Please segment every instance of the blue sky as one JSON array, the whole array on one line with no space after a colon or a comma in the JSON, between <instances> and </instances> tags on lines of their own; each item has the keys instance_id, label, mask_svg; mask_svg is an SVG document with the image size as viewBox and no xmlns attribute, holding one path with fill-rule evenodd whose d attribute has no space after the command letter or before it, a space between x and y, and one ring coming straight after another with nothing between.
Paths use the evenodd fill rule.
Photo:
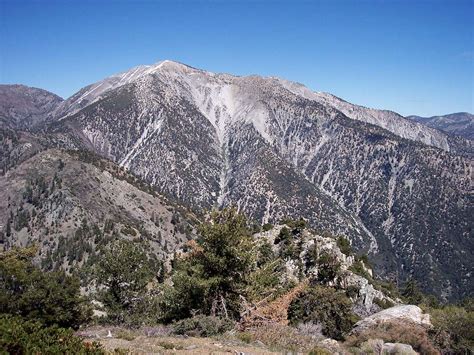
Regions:
<instances>
[{"instance_id":1,"label":"blue sky","mask_svg":"<svg viewBox=\"0 0 474 355\"><path fill-rule=\"evenodd\" d=\"M66 98L82 87L110 75L140 64L149 64L165 59L172 59L206 70L244 75L253 74L278 76L302 83L314 90L330 92L351 102L371 107L389 109L405 114L433 115L462 111L474 112L474 52L473 35L474 1L361 0L345 1L216 1L81 1L77 0L49 1L0 0L0 83L20 83L46 89Z\"/></svg>"}]
</instances>

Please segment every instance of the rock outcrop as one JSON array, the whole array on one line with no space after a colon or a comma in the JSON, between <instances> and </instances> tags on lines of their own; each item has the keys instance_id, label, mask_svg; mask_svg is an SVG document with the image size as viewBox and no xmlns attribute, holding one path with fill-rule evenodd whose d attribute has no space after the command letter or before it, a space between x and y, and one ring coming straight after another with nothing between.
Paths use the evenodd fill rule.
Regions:
<instances>
[{"instance_id":1,"label":"rock outcrop","mask_svg":"<svg viewBox=\"0 0 474 355\"><path fill-rule=\"evenodd\" d=\"M384 343L383 348L382 347L383 354L397 354L410 355L414 355L418 354L413 348L411 345L400 343Z\"/></svg>"},{"instance_id":2,"label":"rock outcrop","mask_svg":"<svg viewBox=\"0 0 474 355\"><path fill-rule=\"evenodd\" d=\"M295 257L286 257L284 261L285 270L284 275L285 281L299 282L302 276L309 279L317 279L320 266L317 262L312 264L311 260L315 260L324 254L330 255L338 265L338 273L337 277L327 282L327 286L337 286L346 289L351 288L357 292L352 298L354 305L354 312L363 318L382 309L375 302L375 300L383 301L392 304L400 303L399 300L393 298L376 289L369 279L363 276L357 274L353 271L353 266L357 262L362 266L366 274L372 276L372 270L364 265L362 261L357 261L354 255L347 255L342 252L338 245L336 238L331 236L323 236L311 230L305 229L299 235L295 237L299 246L299 254ZM279 225L268 231L257 234L257 238L261 238L270 244L274 252L282 254L282 250L285 246L277 240L283 228L290 227L283 225Z\"/></svg>"},{"instance_id":3,"label":"rock outcrop","mask_svg":"<svg viewBox=\"0 0 474 355\"><path fill-rule=\"evenodd\" d=\"M412 305L399 305L384 310L367 317L356 323L356 324L352 332L356 333L375 326L380 323L395 321L405 321L409 322L426 327L431 327L430 317L429 314L424 314L422 310L418 306Z\"/></svg>"}]
</instances>

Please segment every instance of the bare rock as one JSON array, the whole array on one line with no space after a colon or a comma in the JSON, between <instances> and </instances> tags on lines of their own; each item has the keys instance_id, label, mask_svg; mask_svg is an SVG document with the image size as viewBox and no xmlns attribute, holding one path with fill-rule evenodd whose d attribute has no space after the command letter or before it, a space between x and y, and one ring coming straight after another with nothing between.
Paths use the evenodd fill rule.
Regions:
<instances>
[{"instance_id":1,"label":"bare rock","mask_svg":"<svg viewBox=\"0 0 474 355\"><path fill-rule=\"evenodd\" d=\"M397 354L410 355L414 355L418 354L412 347L411 345L400 343L385 343L383 346L383 354Z\"/></svg>"},{"instance_id":2,"label":"bare rock","mask_svg":"<svg viewBox=\"0 0 474 355\"><path fill-rule=\"evenodd\" d=\"M418 306L412 305L400 305L389 308L365 318L361 321L357 322L352 332L359 332L366 329L376 325L380 323L396 320L401 321L405 320L422 326L431 327L430 317L429 314L423 314L423 312Z\"/></svg>"},{"instance_id":3,"label":"bare rock","mask_svg":"<svg viewBox=\"0 0 474 355\"><path fill-rule=\"evenodd\" d=\"M333 354L343 354L344 352L340 345L336 340L327 338L319 342L318 345L320 347L328 350L329 351Z\"/></svg>"}]
</instances>

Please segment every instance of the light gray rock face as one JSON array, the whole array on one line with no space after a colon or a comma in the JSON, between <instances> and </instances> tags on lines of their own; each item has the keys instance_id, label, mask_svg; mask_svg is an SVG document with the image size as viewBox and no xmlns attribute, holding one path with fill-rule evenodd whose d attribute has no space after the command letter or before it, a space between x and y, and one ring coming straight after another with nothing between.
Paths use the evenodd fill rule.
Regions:
<instances>
[{"instance_id":1,"label":"light gray rock face","mask_svg":"<svg viewBox=\"0 0 474 355\"><path fill-rule=\"evenodd\" d=\"M368 328L375 326L379 323L382 323L392 321L405 321L415 323L415 324L427 327L431 327L430 317L429 314L424 314L422 310L418 306L412 305L399 305L384 310L367 317L356 323L353 332L359 332Z\"/></svg>"},{"instance_id":2,"label":"light gray rock face","mask_svg":"<svg viewBox=\"0 0 474 355\"><path fill-rule=\"evenodd\" d=\"M472 146L460 138L454 145L446 134L407 120L392 112L368 109L347 103L328 94L314 93L303 87L276 78L242 77L207 72L166 60L155 65L139 67L91 85L65 101L55 110L57 121L49 130L67 141L81 141L83 145L113 160L173 199L196 209L234 205L258 222L275 222L286 216L295 218L304 217L317 229L348 236L356 249L369 252L378 273L396 275L403 279L409 275L415 276L426 291L448 298L461 298L474 292L471 277L474 263L473 208L470 193L472 186Z\"/></svg>"},{"instance_id":3,"label":"light gray rock face","mask_svg":"<svg viewBox=\"0 0 474 355\"><path fill-rule=\"evenodd\" d=\"M58 96L45 90L29 87L22 85L0 85L0 124L2 127L26 129L32 129L43 122L51 116L52 111L54 111L63 100Z\"/></svg>"},{"instance_id":4,"label":"light gray rock face","mask_svg":"<svg viewBox=\"0 0 474 355\"><path fill-rule=\"evenodd\" d=\"M380 308L374 303L376 299L382 301L386 300L393 304L398 301L384 295L381 291L375 289L373 285L365 278L359 275L353 273L349 273L345 279L345 283L349 286L356 286L359 290L358 295L357 304L354 310L358 315L362 317L367 316L371 314L376 310L378 311Z\"/></svg>"}]
</instances>

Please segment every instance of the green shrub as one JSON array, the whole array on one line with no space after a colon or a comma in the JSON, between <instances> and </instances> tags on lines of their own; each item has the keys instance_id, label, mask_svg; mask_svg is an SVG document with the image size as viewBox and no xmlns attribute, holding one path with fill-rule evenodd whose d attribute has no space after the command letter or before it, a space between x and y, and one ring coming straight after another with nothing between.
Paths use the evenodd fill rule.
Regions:
<instances>
[{"instance_id":1,"label":"green shrub","mask_svg":"<svg viewBox=\"0 0 474 355\"><path fill-rule=\"evenodd\" d=\"M394 306L394 303L387 299L374 298L373 302L377 305L383 309L386 309Z\"/></svg>"},{"instance_id":2,"label":"green shrub","mask_svg":"<svg viewBox=\"0 0 474 355\"><path fill-rule=\"evenodd\" d=\"M273 261L268 262L249 274L248 280L249 284L246 290L246 294L249 301L258 301L272 293L274 294L278 291L283 291L286 289L286 285L282 285L280 279L282 262L278 259Z\"/></svg>"},{"instance_id":3,"label":"green shrub","mask_svg":"<svg viewBox=\"0 0 474 355\"><path fill-rule=\"evenodd\" d=\"M330 282L334 280L338 277L340 273L340 269L341 265L336 256L335 256L325 251L320 254L317 262L318 266L318 270L317 281L322 283L326 283Z\"/></svg>"},{"instance_id":4,"label":"green shrub","mask_svg":"<svg viewBox=\"0 0 474 355\"><path fill-rule=\"evenodd\" d=\"M269 223L267 223L262 226L262 230L265 232L271 230L273 227L273 225Z\"/></svg>"},{"instance_id":5,"label":"green shrub","mask_svg":"<svg viewBox=\"0 0 474 355\"><path fill-rule=\"evenodd\" d=\"M405 284L401 294L407 303L414 304L419 304L423 302L424 298L424 296L419 287L417 283L414 279L409 279Z\"/></svg>"},{"instance_id":6,"label":"green shrub","mask_svg":"<svg viewBox=\"0 0 474 355\"><path fill-rule=\"evenodd\" d=\"M139 310L145 308L146 305L150 306L150 300L147 299L147 291L146 286L153 278L153 269L154 261L149 259L143 249L139 244L125 240L119 240L114 242L105 249L103 255L98 262L95 269L95 273L98 283L105 286L105 290L100 294L100 299L107 308L108 320L112 322L119 323L126 321L131 316Z\"/></svg>"},{"instance_id":7,"label":"green shrub","mask_svg":"<svg viewBox=\"0 0 474 355\"><path fill-rule=\"evenodd\" d=\"M191 318L184 319L172 324L172 328L174 333L179 335L183 335L205 337L213 336L221 334L234 328L235 324L232 320L211 316L198 315Z\"/></svg>"},{"instance_id":8,"label":"green shrub","mask_svg":"<svg viewBox=\"0 0 474 355\"><path fill-rule=\"evenodd\" d=\"M248 344L252 342L253 338L252 334L251 334L248 332L240 332L235 336L241 341Z\"/></svg>"},{"instance_id":9,"label":"green shrub","mask_svg":"<svg viewBox=\"0 0 474 355\"><path fill-rule=\"evenodd\" d=\"M274 241L275 244L278 244L282 242L287 242L291 237L290 231L286 226L282 228L281 229L279 233L276 237Z\"/></svg>"},{"instance_id":10,"label":"green shrub","mask_svg":"<svg viewBox=\"0 0 474 355\"><path fill-rule=\"evenodd\" d=\"M372 284L374 288L382 292L386 295L391 297L392 298L400 298L402 297L398 288L395 284L389 281L375 280L376 279L372 280Z\"/></svg>"},{"instance_id":11,"label":"green shrub","mask_svg":"<svg viewBox=\"0 0 474 355\"><path fill-rule=\"evenodd\" d=\"M55 326L45 327L39 322L25 320L19 317L0 315L0 349L10 354L105 354L100 345L96 343L85 343L81 338L74 336L73 331Z\"/></svg>"},{"instance_id":12,"label":"green shrub","mask_svg":"<svg viewBox=\"0 0 474 355\"><path fill-rule=\"evenodd\" d=\"M183 346L178 344L175 344L171 342L165 341L161 341L157 343L159 344L158 345L166 350L182 350L183 348Z\"/></svg>"},{"instance_id":13,"label":"green shrub","mask_svg":"<svg viewBox=\"0 0 474 355\"><path fill-rule=\"evenodd\" d=\"M168 323L172 321L191 317L195 311L207 308L206 299L206 293L209 286L207 280L201 278L202 270L198 267L192 268L189 264L185 266L183 264L187 261L179 260L176 266L172 277L173 285L163 285L162 290L162 295L159 300L159 307L161 311L159 319L161 322Z\"/></svg>"},{"instance_id":14,"label":"green shrub","mask_svg":"<svg viewBox=\"0 0 474 355\"><path fill-rule=\"evenodd\" d=\"M297 243L297 239L295 236L301 232L298 228L294 228L291 232L285 225L280 231L278 235L274 240L274 244L280 244L280 249L279 254L280 258L285 259L291 259L295 260L299 259L299 256L302 250L300 245Z\"/></svg>"},{"instance_id":15,"label":"green shrub","mask_svg":"<svg viewBox=\"0 0 474 355\"><path fill-rule=\"evenodd\" d=\"M357 257L358 260L362 261L367 268L371 268L372 270L372 266L368 258L368 255L366 254L362 254Z\"/></svg>"},{"instance_id":16,"label":"green shrub","mask_svg":"<svg viewBox=\"0 0 474 355\"><path fill-rule=\"evenodd\" d=\"M283 262L273 251L271 245L266 241L264 240L260 242L257 250L256 259L256 268L249 273L247 279L248 286L245 291L247 299L252 302L255 302L267 296L272 293L276 295L279 291L284 292L286 289L285 285L281 285L281 277L283 273Z\"/></svg>"},{"instance_id":17,"label":"green shrub","mask_svg":"<svg viewBox=\"0 0 474 355\"><path fill-rule=\"evenodd\" d=\"M372 278L366 268L364 264L361 260L356 260L349 268L349 270L356 274L365 278L369 280L370 281L372 281Z\"/></svg>"},{"instance_id":18,"label":"green shrub","mask_svg":"<svg viewBox=\"0 0 474 355\"><path fill-rule=\"evenodd\" d=\"M337 239L337 245L342 253L348 256L353 254L351 253L353 253L351 245L348 239L347 239L343 236L339 236Z\"/></svg>"},{"instance_id":19,"label":"green shrub","mask_svg":"<svg viewBox=\"0 0 474 355\"><path fill-rule=\"evenodd\" d=\"M136 335L132 332L128 330L122 329L121 329L116 332L116 338L123 339L129 341L131 341L135 339L136 337Z\"/></svg>"},{"instance_id":20,"label":"green shrub","mask_svg":"<svg viewBox=\"0 0 474 355\"><path fill-rule=\"evenodd\" d=\"M309 355L331 355L331 352L329 350L319 347L314 347L309 353Z\"/></svg>"},{"instance_id":21,"label":"green shrub","mask_svg":"<svg viewBox=\"0 0 474 355\"><path fill-rule=\"evenodd\" d=\"M290 305L288 311L288 317L292 325L302 322L307 322L320 323L323 327L322 331L324 335L336 339L343 339L344 335L352 329L352 327L358 319L356 315L352 312L352 304L343 291L337 291L336 289L329 287L316 286L308 289L295 298Z\"/></svg>"},{"instance_id":22,"label":"green shrub","mask_svg":"<svg viewBox=\"0 0 474 355\"><path fill-rule=\"evenodd\" d=\"M474 297L468 297L459 302L458 306L463 307L466 311L470 311L470 312L474 311Z\"/></svg>"},{"instance_id":23,"label":"green shrub","mask_svg":"<svg viewBox=\"0 0 474 355\"><path fill-rule=\"evenodd\" d=\"M267 263L275 260L277 256L275 254L272 249L272 246L265 240L263 240L258 247L257 258L256 262L258 267Z\"/></svg>"},{"instance_id":24,"label":"green shrub","mask_svg":"<svg viewBox=\"0 0 474 355\"><path fill-rule=\"evenodd\" d=\"M353 299L357 297L359 295L360 289L359 287L354 285L349 285L351 286L346 287L345 292L348 297Z\"/></svg>"},{"instance_id":25,"label":"green shrub","mask_svg":"<svg viewBox=\"0 0 474 355\"><path fill-rule=\"evenodd\" d=\"M447 306L441 309L434 309L430 311L432 324L433 322L432 337L435 342L444 352L451 353L467 354L474 349L474 311L456 306Z\"/></svg>"},{"instance_id":26,"label":"green shrub","mask_svg":"<svg viewBox=\"0 0 474 355\"><path fill-rule=\"evenodd\" d=\"M67 275L62 271L44 273L31 263L36 251L35 247L27 249L14 249L0 254L0 313L16 315L29 319L37 320L48 326L53 325L76 328L90 319L91 310L87 302L80 294L80 284L78 279Z\"/></svg>"},{"instance_id":27,"label":"green shrub","mask_svg":"<svg viewBox=\"0 0 474 355\"><path fill-rule=\"evenodd\" d=\"M319 249L317 245L318 244L314 244L310 246L309 246L306 253L305 253L303 261L305 269L306 270L308 270L317 266L318 265Z\"/></svg>"},{"instance_id":28,"label":"green shrub","mask_svg":"<svg viewBox=\"0 0 474 355\"><path fill-rule=\"evenodd\" d=\"M284 218L286 219L282 219L280 223L281 224L287 225L288 227L292 229L292 233L294 234L298 234L307 227L307 224L305 220L301 218L297 220L290 219L288 218Z\"/></svg>"}]
</instances>

